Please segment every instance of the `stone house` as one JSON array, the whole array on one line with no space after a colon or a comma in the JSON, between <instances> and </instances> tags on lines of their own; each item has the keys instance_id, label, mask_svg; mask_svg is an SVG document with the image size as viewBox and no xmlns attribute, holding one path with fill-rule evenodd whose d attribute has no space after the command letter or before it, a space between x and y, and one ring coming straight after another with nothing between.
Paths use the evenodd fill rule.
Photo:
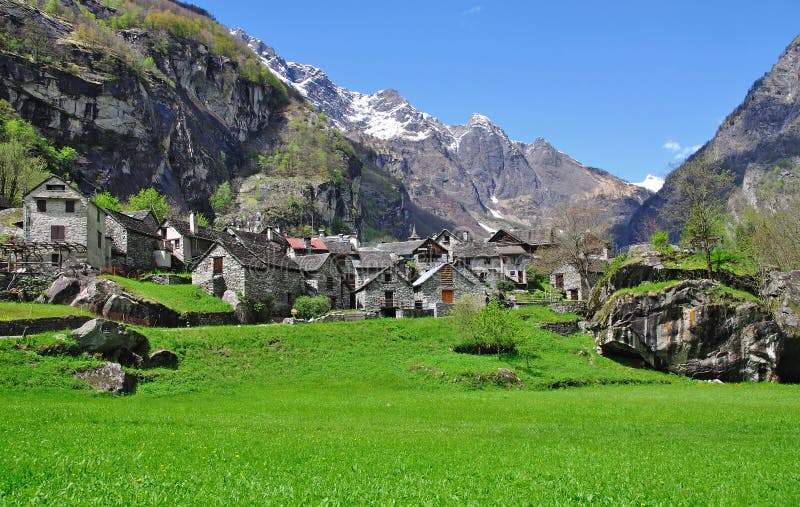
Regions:
<instances>
[{"instance_id":1,"label":"stone house","mask_svg":"<svg viewBox=\"0 0 800 507\"><path fill-rule=\"evenodd\" d=\"M351 290L344 281L342 273L336 261L337 257L329 253L311 254L299 256L294 259L306 277L306 289L309 296L327 296L330 300L332 309L341 310L350 309L351 295Z\"/></svg>"},{"instance_id":2,"label":"stone house","mask_svg":"<svg viewBox=\"0 0 800 507\"><path fill-rule=\"evenodd\" d=\"M328 253L328 249L324 241L318 238L301 238L285 237L286 241L288 242L287 255L292 258L305 255Z\"/></svg>"},{"instance_id":3,"label":"stone house","mask_svg":"<svg viewBox=\"0 0 800 507\"><path fill-rule=\"evenodd\" d=\"M485 290L484 286L469 270L457 268L448 262L429 270L412 283L416 309L432 310L437 317L446 315L456 300L465 295L474 295L484 302Z\"/></svg>"},{"instance_id":4,"label":"stone house","mask_svg":"<svg viewBox=\"0 0 800 507\"><path fill-rule=\"evenodd\" d=\"M424 272L447 261L448 253L446 249L430 238L424 238L400 242L382 243L377 246L378 250L388 252L393 255L394 260L400 265L404 265L413 264L413 268L418 272Z\"/></svg>"},{"instance_id":5,"label":"stone house","mask_svg":"<svg viewBox=\"0 0 800 507\"><path fill-rule=\"evenodd\" d=\"M195 261L192 273L192 283L199 286L209 293L217 297L222 297L226 291L232 291L253 302L270 304L275 315L288 315L297 296L306 294L306 284L304 275L297 263L285 255L285 249L269 239L264 235L228 229L225 233L220 234L218 238L206 252Z\"/></svg>"},{"instance_id":6,"label":"stone house","mask_svg":"<svg viewBox=\"0 0 800 507\"><path fill-rule=\"evenodd\" d=\"M447 229L443 229L439 234L435 235L432 239L446 250L447 254L447 261L452 263L454 259L453 254L455 245L470 241L470 237L468 231L463 231L459 234L455 234Z\"/></svg>"},{"instance_id":7,"label":"stone house","mask_svg":"<svg viewBox=\"0 0 800 507\"><path fill-rule=\"evenodd\" d=\"M161 240L157 243L156 262L158 267L170 269L179 269L189 266L210 248L221 235L218 231L198 225L195 213L190 213L188 222L175 219L165 219L159 225L158 234Z\"/></svg>"},{"instance_id":8,"label":"stone house","mask_svg":"<svg viewBox=\"0 0 800 507\"><path fill-rule=\"evenodd\" d=\"M387 267L394 266L395 262L389 252L363 248L358 250L356 258L352 260L353 267L355 271L355 282L356 287L363 285L368 280Z\"/></svg>"},{"instance_id":9,"label":"stone house","mask_svg":"<svg viewBox=\"0 0 800 507\"><path fill-rule=\"evenodd\" d=\"M385 317L402 317L404 310L414 310L414 291L410 283L396 267L392 265L381 270L366 281L355 290L355 296L356 308L380 314Z\"/></svg>"},{"instance_id":10,"label":"stone house","mask_svg":"<svg viewBox=\"0 0 800 507\"><path fill-rule=\"evenodd\" d=\"M95 204L83 193L63 179L57 176L51 176L25 194L22 199L23 215L23 234L25 242L37 244L37 249L44 257L39 261L57 265L79 263L86 263L98 270L110 266L111 244L106 232L106 212Z\"/></svg>"},{"instance_id":11,"label":"stone house","mask_svg":"<svg viewBox=\"0 0 800 507\"><path fill-rule=\"evenodd\" d=\"M556 229L552 228L505 230L501 229L494 233L487 241L489 243L494 243L510 245L518 245L533 258L541 256L542 251L554 247L557 243Z\"/></svg>"},{"instance_id":12,"label":"stone house","mask_svg":"<svg viewBox=\"0 0 800 507\"><path fill-rule=\"evenodd\" d=\"M525 286L527 282L526 267L530 256L520 245L500 243L467 242L456 245L454 249L454 261L457 266L464 267L473 272L481 282L487 284L495 289L498 281L509 280L520 286Z\"/></svg>"},{"instance_id":13,"label":"stone house","mask_svg":"<svg viewBox=\"0 0 800 507\"><path fill-rule=\"evenodd\" d=\"M111 251L111 266L118 266L134 270L142 271L155 268L155 259L154 254L156 250L159 237L157 233L158 223L154 220L149 220L150 212L138 213L132 217L130 213L122 213L106 209L106 227L112 242ZM142 219L134 218L141 215Z\"/></svg>"},{"instance_id":14,"label":"stone house","mask_svg":"<svg viewBox=\"0 0 800 507\"><path fill-rule=\"evenodd\" d=\"M583 273L579 270L571 263L564 263L550 273L550 283L553 288L564 293L566 299L573 300L583 300L588 298L593 287L597 281L607 268L608 264L608 259L596 258L598 259L590 259L587 266L587 272Z\"/></svg>"}]
</instances>

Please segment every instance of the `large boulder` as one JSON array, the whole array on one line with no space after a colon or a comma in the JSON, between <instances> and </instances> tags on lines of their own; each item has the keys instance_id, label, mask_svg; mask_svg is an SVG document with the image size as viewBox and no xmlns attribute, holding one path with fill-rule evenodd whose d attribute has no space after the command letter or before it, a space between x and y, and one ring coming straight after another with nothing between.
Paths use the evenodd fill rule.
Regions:
<instances>
[{"instance_id":1,"label":"large boulder","mask_svg":"<svg viewBox=\"0 0 800 507\"><path fill-rule=\"evenodd\" d=\"M800 271L793 271L788 273L778 272L771 273L762 295L767 302L774 319L785 335L785 341L778 370L778 374L782 381L793 382L800 382Z\"/></svg>"},{"instance_id":2,"label":"large boulder","mask_svg":"<svg viewBox=\"0 0 800 507\"><path fill-rule=\"evenodd\" d=\"M81 350L92 353L97 352L104 354L113 354L122 349L141 355L146 354L149 348L149 343L145 336L133 330L129 329L123 324L102 319L93 319L71 333Z\"/></svg>"},{"instance_id":3,"label":"large boulder","mask_svg":"<svg viewBox=\"0 0 800 507\"><path fill-rule=\"evenodd\" d=\"M119 284L107 279L95 279L86 285L72 302L72 306L84 307L97 314L101 314L107 300L113 295L121 294L125 291Z\"/></svg>"},{"instance_id":4,"label":"large boulder","mask_svg":"<svg viewBox=\"0 0 800 507\"><path fill-rule=\"evenodd\" d=\"M58 277L42 295L39 299L42 302L52 304L70 304L75 298L81 290L80 281L76 278L67 277L62 275Z\"/></svg>"},{"instance_id":5,"label":"large boulder","mask_svg":"<svg viewBox=\"0 0 800 507\"><path fill-rule=\"evenodd\" d=\"M686 280L657 293L645 294L627 294L611 297L592 322L599 350L605 355L630 356L640 357L650 367L699 379L720 379L724 381L754 381L777 380L777 369L783 345L783 334L767 310L756 302L736 297L725 291L716 283L709 280Z\"/></svg>"},{"instance_id":6,"label":"large boulder","mask_svg":"<svg viewBox=\"0 0 800 507\"><path fill-rule=\"evenodd\" d=\"M134 393L137 383L137 378L126 373L120 364L110 362L103 364L97 368L83 371L76 373L76 376L89 384L98 391L119 394Z\"/></svg>"},{"instance_id":7,"label":"large boulder","mask_svg":"<svg viewBox=\"0 0 800 507\"><path fill-rule=\"evenodd\" d=\"M178 368L179 358L174 352L166 349L160 349L153 352L149 357L146 363L146 368L165 368L176 369Z\"/></svg>"},{"instance_id":8,"label":"large boulder","mask_svg":"<svg viewBox=\"0 0 800 507\"><path fill-rule=\"evenodd\" d=\"M252 323L253 321L245 304L240 301L237 292L230 290L225 290L221 299L233 308L237 320L241 323Z\"/></svg>"}]
</instances>

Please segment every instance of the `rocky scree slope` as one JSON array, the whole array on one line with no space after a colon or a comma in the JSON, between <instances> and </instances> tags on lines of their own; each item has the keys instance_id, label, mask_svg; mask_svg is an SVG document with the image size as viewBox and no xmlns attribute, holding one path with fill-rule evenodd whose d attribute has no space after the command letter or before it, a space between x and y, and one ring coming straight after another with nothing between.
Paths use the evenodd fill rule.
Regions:
<instances>
[{"instance_id":1,"label":"rocky scree slope","mask_svg":"<svg viewBox=\"0 0 800 507\"><path fill-rule=\"evenodd\" d=\"M370 154L369 163L403 184L393 189L404 193L404 233L408 234L414 222L422 235L436 232L443 225L464 227L485 236L486 229L513 226L530 226L545 223L551 218L555 207L568 203L597 207L610 225L625 223L650 193L598 169L585 166L557 150L541 138L530 144L510 140L503 131L484 116L473 114L465 125L447 126L428 114L418 111L395 90L384 90L368 95L341 88L332 83L324 72L313 66L284 61L270 46L238 29L232 32L243 39L279 77L295 88L321 111L354 142Z\"/></svg>"},{"instance_id":2,"label":"rocky scree slope","mask_svg":"<svg viewBox=\"0 0 800 507\"><path fill-rule=\"evenodd\" d=\"M332 140L330 129L277 79L253 60L248 62L241 54L251 54L213 20L168 1L126 3L158 14L163 24L119 22L126 14L90 1L67 0L56 4L56 14L48 14L30 4L0 0L0 98L8 101L20 114L56 144L75 146L81 156L77 173L72 175L87 193L101 188L123 197L151 185L164 192L180 206L211 213L208 198L223 181L239 182L256 173L266 173L258 164L259 156L270 156L292 141L289 124L298 117L313 130ZM337 146L327 150L340 156L344 170L283 188L281 196L296 194L295 206L303 204L302 223L316 220L316 225L330 225L333 216L341 215L340 229L357 232L360 226L359 182L360 162L346 148ZM267 187L256 185L250 192L250 205L274 208L288 204L271 202ZM177 29L201 25L211 29L217 49ZM243 210L256 214L258 209Z\"/></svg>"},{"instance_id":3,"label":"rocky scree slope","mask_svg":"<svg viewBox=\"0 0 800 507\"><path fill-rule=\"evenodd\" d=\"M725 119L712 140L702 147L691 159L700 158L732 172L735 177L735 186L730 193L730 208L736 209L749 205L761 207L770 205L760 198L759 191L766 182L775 181L786 183L792 181L795 186L800 179L800 36L792 41L769 72L755 82L747 94L742 104ZM672 221L665 211L679 201L680 195L677 183L685 164L668 175L662 189L648 200L633 216L628 232L623 238L625 243L648 240L654 223L677 235L683 224Z\"/></svg>"}]
</instances>

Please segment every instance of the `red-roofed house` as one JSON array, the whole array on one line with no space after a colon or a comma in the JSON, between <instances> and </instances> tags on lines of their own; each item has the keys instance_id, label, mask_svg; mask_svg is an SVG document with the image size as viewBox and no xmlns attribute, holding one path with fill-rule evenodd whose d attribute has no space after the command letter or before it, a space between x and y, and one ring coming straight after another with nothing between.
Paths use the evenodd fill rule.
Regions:
<instances>
[{"instance_id":1,"label":"red-roofed house","mask_svg":"<svg viewBox=\"0 0 800 507\"><path fill-rule=\"evenodd\" d=\"M286 239L289 244L287 251L287 255L292 258L309 254L313 254L328 253L329 251L323 240L318 238L293 238L287 237Z\"/></svg>"}]
</instances>

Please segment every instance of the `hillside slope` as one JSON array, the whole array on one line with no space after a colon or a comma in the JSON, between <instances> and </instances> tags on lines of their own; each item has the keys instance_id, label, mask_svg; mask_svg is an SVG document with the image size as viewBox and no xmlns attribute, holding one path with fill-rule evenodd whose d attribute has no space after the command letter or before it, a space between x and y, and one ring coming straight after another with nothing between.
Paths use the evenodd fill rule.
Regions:
<instances>
[{"instance_id":1,"label":"hillside slope","mask_svg":"<svg viewBox=\"0 0 800 507\"><path fill-rule=\"evenodd\" d=\"M800 37L796 37L789 45L769 72L755 82L741 105L726 118L713 138L694 155L693 159L706 160L732 172L736 186L730 190L730 208L735 209L748 205L762 207L769 204L760 199L759 190L769 182L785 183L789 179L798 180L800 163ZM668 219L664 211L680 199L677 182L685 164L668 175L662 189L647 201L634 215L625 242L634 242L646 239L656 224L674 233L679 231L683 224Z\"/></svg>"}]
</instances>

